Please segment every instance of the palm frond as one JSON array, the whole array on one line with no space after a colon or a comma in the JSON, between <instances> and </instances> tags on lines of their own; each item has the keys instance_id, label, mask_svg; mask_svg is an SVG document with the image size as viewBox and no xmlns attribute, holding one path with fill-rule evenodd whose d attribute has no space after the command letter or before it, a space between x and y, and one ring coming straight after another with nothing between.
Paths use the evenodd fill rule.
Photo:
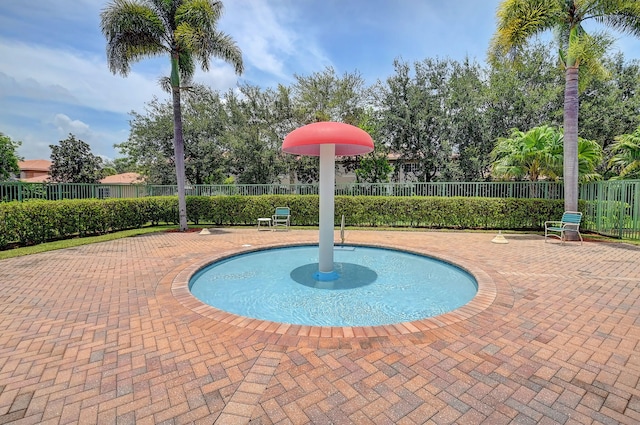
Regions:
<instances>
[{"instance_id":1,"label":"palm frond","mask_svg":"<svg viewBox=\"0 0 640 425\"><path fill-rule=\"evenodd\" d=\"M209 69L210 57L216 57L230 63L238 75L244 71L241 51L233 39L228 35L216 29L217 22L223 11L221 2L208 0L188 0L179 7L176 13L176 21L178 25L175 32L175 37L178 42L192 53L205 71Z\"/></svg>"},{"instance_id":2,"label":"palm frond","mask_svg":"<svg viewBox=\"0 0 640 425\"><path fill-rule=\"evenodd\" d=\"M609 0L607 1L602 0L598 1L593 1L589 11L592 18L598 22L623 33L635 36L640 38L640 3L636 0Z\"/></svg>"},{"instance_id":3,"label":"palm frond","mask_svg":"<svg viewBox=\"0 0 640 425\"><path fill-rule=\"evenodd\" d=\"M223 12L223 5L221 1L203 0L186 0L177 8L175 16L176 22L176 29L183 24L187 24L194 28L198 28L207 31L214 31L217 23Z\"/></svg>"},{"instance_id":4,"label":"palm frond","mask_svg":"<svg viewBox=\"0 0 640 425\"><path fill-rule=\"evenodd\" d=\"M640 177L640 126L633 133L621 135L616 137L616 141L612 145L610 151L614 154L609 161L609 166L619 171L619 179L630 178L636 178Z\"/></svg>"},{"instance_id":5,"label":"palm frond","mask_svg":"<svg viewBox=\"0 0 640 425\"><path fill-rule=\"evenodd\" d=\"M500 5L497 11L497 30L491 42L490 55L494 57L516 53L519 48L525 45L528 39L535 35L556 27L561 21L563 0L540 0L536 1L518 0L504 0Z\"/></svg>"},{"instance_id":6,"label":"palm frond","mask_svg":"<svg viewBox=\"0 0 640 425\"><path fill-rule=\"evenodd\" d=\"M130 69L130 64L143 58L167 53L167 46L163 44L164 34L164 27L160 18L149 6L133 0L114 0L101 11L101 29L107 40L107 61L111 72L127 75Z\"/></svg>"}]
</instances>

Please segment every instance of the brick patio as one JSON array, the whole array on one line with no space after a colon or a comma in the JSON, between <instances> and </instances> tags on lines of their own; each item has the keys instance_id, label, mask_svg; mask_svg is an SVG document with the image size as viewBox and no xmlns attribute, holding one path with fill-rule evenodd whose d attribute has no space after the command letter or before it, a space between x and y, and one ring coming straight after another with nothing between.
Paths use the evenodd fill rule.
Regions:
<instances>
[{"instance_id":1,"label":"brick patio","mask_svg":"<svg viewBox=\"0 0 640 425\"><path fill-rule=\"evenodd\" d=\"M421 252L458 263L477 275L482 295L463 309L430 319L401 325L366 328L327 328L281 325L234 316L203 305L183 290L190 273L211 260L247 250L276 245L317 242L317 231L259 232L255 229L212 229L212 235L168 233L148 235L0 261L0 424L247 424L397 424L592 424L635 424L640 422L640 248L624 244L593 242L560 244L557 240L546 244L539 235L506 235L509 245L493 244L489 233L347 231L346 243L380 245Z\"/></svg>"}]
</instances>

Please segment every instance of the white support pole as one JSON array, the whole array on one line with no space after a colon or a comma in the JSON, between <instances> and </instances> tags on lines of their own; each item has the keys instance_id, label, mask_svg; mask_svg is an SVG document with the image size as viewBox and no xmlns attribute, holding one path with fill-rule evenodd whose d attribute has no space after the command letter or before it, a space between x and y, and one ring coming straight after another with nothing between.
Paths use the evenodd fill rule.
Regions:
<instances>
[{"instance_id":1,"label":"white support pole","mask_svg":"<svg viewBox=\"0 0 640 425\"><path fill-rule=\"evenodd\" d=\"M334 204L335 182L335 144L321 144L320 149L319 198L319 280L334 280L338 276L332 277L334 266L333 262L334 240Z\"/></svg>"}]
</instances>

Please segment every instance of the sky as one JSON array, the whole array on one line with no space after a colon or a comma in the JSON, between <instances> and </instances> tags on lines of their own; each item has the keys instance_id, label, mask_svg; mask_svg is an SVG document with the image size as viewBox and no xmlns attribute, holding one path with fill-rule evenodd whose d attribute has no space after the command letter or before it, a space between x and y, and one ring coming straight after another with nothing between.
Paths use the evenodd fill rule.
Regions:
<instances>
[{"instance_id":1,"label":"sky","mask_svg":"<svg viewBox=\"0 0 640 425\"><path fill-rule=\"evenodd\" d=\"M226 0L218 28L235 39L243 54L245 72L238 77L230 65L214 59L208 72L196 71L195 81L223 92L243 82L266 88L294 83L296 75L307 76L333 66L338 75L359 72L369 84L393 75L393 59L400 58L410 63L428 58L472 59L484 64L490 40L495 30L495 12L501 0ZM71 133L91 146L91 152L108 160L121 156L113 145L126 141L129 134L130 111L144 113L146 104L156 97L167 101L170 96L159 88L158 79L169 74L169 57L144 60L133 65L128 77L111 74L106 63L106 41L100 29L100 12L108 4L107 0L20 0L0 2L0 132L22 143L17 154L25 159L50 159L50 145L56 145ZM615 46L628 60L640 58L640 40L620 36Z\"/></svg>"}]
</instances>

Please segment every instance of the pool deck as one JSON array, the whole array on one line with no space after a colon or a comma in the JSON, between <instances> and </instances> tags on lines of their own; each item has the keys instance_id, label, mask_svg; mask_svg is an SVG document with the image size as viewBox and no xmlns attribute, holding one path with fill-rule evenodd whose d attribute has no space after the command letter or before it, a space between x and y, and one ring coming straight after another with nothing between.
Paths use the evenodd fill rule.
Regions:
<instances>
[{"instance_id":1,"label":"pool deck","mask_svg":"<svg viewBox=\"0 0 640 425\"><path fill-rule=\"evenodd\" d=\"M430 319L391 326L338 328L282 325L234 316L202 304L185 291L189 274L214 259L254 249L290 244L317 243L318 231L298 230L271 232L222 228L203 236L197 233L158 233L0 261L0 424L379 424L640 424L640 247L617 243L590 242L561 244L557 239L545 244L542 235L505 235L508 244L490 243L495 234L458 232L346 231L346 243L393 247L419 252L457 263L479 279L480 296L460 310Z\"/></svg>"}]
</instances>

